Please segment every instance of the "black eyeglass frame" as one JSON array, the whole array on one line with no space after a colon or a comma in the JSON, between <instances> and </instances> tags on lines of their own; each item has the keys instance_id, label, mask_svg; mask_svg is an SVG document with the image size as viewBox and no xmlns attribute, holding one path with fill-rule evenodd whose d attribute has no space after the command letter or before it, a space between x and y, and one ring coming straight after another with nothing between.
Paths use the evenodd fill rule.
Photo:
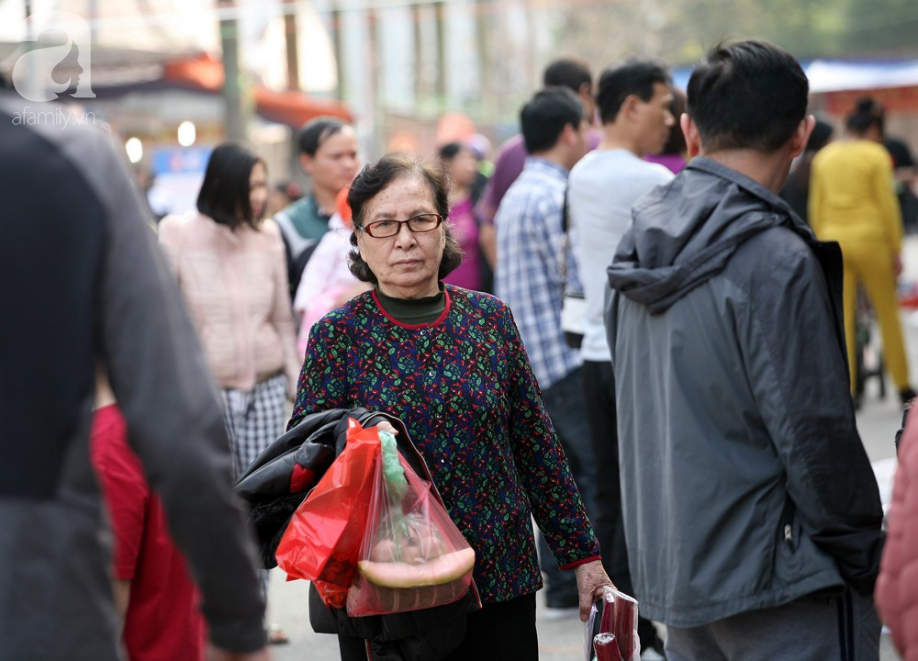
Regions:
<instances>
[{"instance_id":1,"label":"black eyeglass frame","mask_svg":"<svg viewBox=\"0 0 918 661\"><path fill-rule=\"evenodd\" d=\"M382 219L360 226L360 230L373 238L390 238L398 235L401 231L402 225L407 225L409 230L413 233L424 233L432 231L436 229L443 223L444 219L439 213L427 212L412 217L404 220L388 219ZM411 222L423 217L434 216L437 218L437 223L432 227L428 229L417 230L412 227ZM374 234L371 228L380 223L391 223L397 223L396 230L390 234L382 235Z\"/></svg>"}]
</instances>

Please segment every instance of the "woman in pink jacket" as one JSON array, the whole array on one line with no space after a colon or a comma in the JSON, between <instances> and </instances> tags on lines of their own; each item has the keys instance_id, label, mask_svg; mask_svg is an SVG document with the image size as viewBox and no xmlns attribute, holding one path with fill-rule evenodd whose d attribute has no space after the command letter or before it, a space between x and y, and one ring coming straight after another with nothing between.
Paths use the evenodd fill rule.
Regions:
<instances>
[{"instance_id":1,"label":"woman in pink jacket","mask_svg":"<svg viewBox=\"0 0 918 661\"><path fill-rule=\"evenodd\" d=\"M272 219L262 219L267 204L266 167L263 161L246 148L235 144L217 146L210 158L197 202L198 214L165 217L159 226L159 239L173 266L205 350L209 365L223 395L225 420L234 452L234 470L238 477L283 430L286 419L285 400L294 396L300 364L295 347L295 330L289 300L284 248L279 229Z\"/></svg>"},{"instance_id":2,"label":"woman in pink jacket","mask_svg":"<svg viewBox=\"0 0 918 661\"><path fill-rule=\"evenodd\" d=\"M875 594L876 603L884 621L890 629L896 646L906 661L918 661L918 417L912 412L899 449L899 466L895 476L892 506L888 514L889 529Z\"/></svg>"}]
</instances>

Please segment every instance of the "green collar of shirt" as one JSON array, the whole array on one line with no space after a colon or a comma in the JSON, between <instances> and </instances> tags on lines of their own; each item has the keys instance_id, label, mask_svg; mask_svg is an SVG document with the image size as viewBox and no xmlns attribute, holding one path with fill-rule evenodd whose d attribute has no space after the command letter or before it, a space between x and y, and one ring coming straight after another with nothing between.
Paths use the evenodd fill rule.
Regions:
<instances>
[{"instance_id":1,"label":"green collar of shirt","mask_svg":"<svg viewBox=\"0 0 918 661\"><path fill-rule=\"evenodd\" d=\"M445 308L445 295L442 282L439 285L440 291L433 296L416 299L395 298L385 295L377 286L376 293L379 301L385 312L400 323L407 325L427 324L436 321L441 315Z\"/></svg>"}]
</instances>

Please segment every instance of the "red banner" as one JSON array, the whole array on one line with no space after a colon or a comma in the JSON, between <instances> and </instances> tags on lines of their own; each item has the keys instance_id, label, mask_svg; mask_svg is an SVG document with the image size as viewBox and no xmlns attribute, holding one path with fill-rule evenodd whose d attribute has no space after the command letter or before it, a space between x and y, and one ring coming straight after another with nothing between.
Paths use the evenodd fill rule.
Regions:
<instances>
[{"instance_id":1,"label":"red banner","mask_svg":"<svg viewBox=\"0 0 918 661\"><path fill-rule=\"evenodd\" d=\"M832 115L846 115L854 109L858 100L863 97L868 96L876 100L885 108L888 113L911 113L918 112L918 85L917 86L903 87L869 90L861 90L830 92L825 94L825 110Z\"/></svg>"}]
</instances>

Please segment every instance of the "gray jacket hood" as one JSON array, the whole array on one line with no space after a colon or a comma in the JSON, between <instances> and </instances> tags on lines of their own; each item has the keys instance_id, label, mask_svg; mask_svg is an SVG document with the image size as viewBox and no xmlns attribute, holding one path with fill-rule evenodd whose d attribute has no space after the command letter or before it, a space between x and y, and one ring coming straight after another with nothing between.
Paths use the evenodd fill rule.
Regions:
<instances>
[{"instance_id":1,"label":"gray jacket hood","mask_svg":"<svg viewBox=\"0 0 918 661\"><path fill-rule=\"evenodd\" d=\"M781 198L756 182L708 158L697 157L669 184L656 188L637 203L632 211L632 224L623 237L608 273L610 286L625 296L647 307L652 314L663 312L682 296L723 270L737 248L752 236L777 225L787 225L802 236L808 243L815 244L816 240L811 230Z\"/></svg>"}]
</instances>

